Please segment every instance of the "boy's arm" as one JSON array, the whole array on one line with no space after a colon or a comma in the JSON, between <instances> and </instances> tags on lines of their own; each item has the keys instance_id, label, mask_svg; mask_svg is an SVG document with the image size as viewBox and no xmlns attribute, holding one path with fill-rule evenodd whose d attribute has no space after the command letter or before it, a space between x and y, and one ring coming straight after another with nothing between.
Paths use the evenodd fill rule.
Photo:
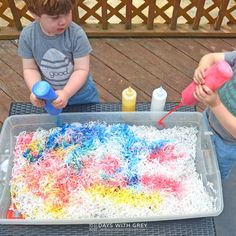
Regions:
<instances>
[{"instance_id":1,"label":"boy's arm","mask_svg":"<svg viewBox=\"0 0 236 236\"><path fill-rule=\"evenodd\" d=\"M39 99L37 99L35 95L32 92L32 88L35 83L41 80L41 76L37 66L34 60L35 59L24 59L23 57L22 61L23 67L23 75L27 86L31 92L30 96L30 100L33 105L39 107L43 107L45 104L43 100Z\"/></svg>"},{"instance_id":2,"label":"boy's arm","mask_svg":"<svg viewBox=\"0 0 236 236\"><path fill-rule=\"evenodd\" d=\"M63 89L63 90L69 97L73 96L76 92L82 88L86 81L88 77L90 66L90 60L89 55L88 55L81 58L75 58L74 61L74 71L71 76L69 80Z\"/></svg>"},{"instance_id":3,"label":"boy's arm","mask_svg":"<svg viewBox=\"0 0 236 236\"><path fill-rule=\"evenodd\" d=\"M236 139L236 117L228 111L228 110L221 101L215 106L210 108L215 115L223 127Z\"/></svg>"},{"instance_id":4,"label":"boy's arm","mask_svg":"<svg viewBox=\"0 0 236 236\"><path fill-rule=\"evenodd\" d=\"M74 71L71 75L67 83L63 89L61 90L57 90L56 92L58 96L58 97L53 103L53 105L57 108L62 108L66 106L68 101L75 93L81 89L86 82L88 77L90 66L90 64L89 55L88 55L81 58L75 58L74 61Z\"/></svg>"},{"instance_id":5,"label":"boy's arm","mask_svg":"<svg viewBox=\"0 0 236 236\"><path fill-rule=\"evenodd\" d=\"M224 53L210 53L205 55L204 55L199 62L199 66L205 66L209 67L219 61L224 59Z\"/></svg>"},{"instance_id":6,"label":"boy's arm","mask_svg":"<svg viewBox=\"0 0 236 236\"><path fill-rule=\"evenodd\" d=\"M31 92L32 90L32 88L35 83L41 80L41 76L37 66L34 60L35 59L22 59L23 67L23 73L24 79L27 85L30 90Z\"/></svg>"},{"instance_id":7,"label":"boy's arm","mask_svg":"<svg viewBox=\"0 0 236 236\"><path fill-rule=\"evenodd\" d=\"M217 62L221 60L224 60L224 53L211 53L204 55L200 60L198 66L195 70L194 74L193 79L196 84L202 84L204 83L205 71L210 67Z\"/></svg>"}]
</instances>

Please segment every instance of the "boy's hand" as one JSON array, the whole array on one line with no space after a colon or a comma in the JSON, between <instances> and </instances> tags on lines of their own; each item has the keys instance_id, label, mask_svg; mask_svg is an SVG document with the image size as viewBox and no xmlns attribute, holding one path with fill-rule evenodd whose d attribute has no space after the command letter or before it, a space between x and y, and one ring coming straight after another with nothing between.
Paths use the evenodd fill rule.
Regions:
<instances>
[{"instance_id":1,"label":"boy's hand","mask_svg":"<svg viewBox=\"0 0 236 236\"><path fill-rule=\"evenodd\" d=\"M37 107L44 107L45 106L45 102L43 100L39 99L32 93L30 95L30 100L33 105Z\"/></svg>"},{"instance_id":2,"label":"boy's hand","mask_svg":"<svg viewBox=\"0 0 236 236\"><path fill-rule=\"evenodd\" d=\"M212 108L220 104L221 102L220 98L217 92L213 92L210 88L205 85L200 85L196 86L196 91L195 89L194 95L195 99L199 100L198 101L203 103L211 108Z\"/></svg>"},{"instance_id":3,"label":"boy's hand","mask_svg":"<svg viewBox=\"0 0 236 236\"><path fill-rule=\"evenodd\" d=\"M56 90L58 91L55 91L58 96L58 98L52 102L52 104L55 108L60 109L64 108L67 104L69 99L69 97L65 91L61 90Z\"/></svg>"},{"instance_id":4,"label":"boy's hand","mask_svg":"<svg viewBox=\"0 0 236 236\"><path fill-rule=\"evenodd\" d=\"M196 84L204 84L205 82L204 77L205 79L205 72L207 69L207 67L203 66L198 66L195 70L194 74L193 79Z\"/></svg>"}]
</instances>

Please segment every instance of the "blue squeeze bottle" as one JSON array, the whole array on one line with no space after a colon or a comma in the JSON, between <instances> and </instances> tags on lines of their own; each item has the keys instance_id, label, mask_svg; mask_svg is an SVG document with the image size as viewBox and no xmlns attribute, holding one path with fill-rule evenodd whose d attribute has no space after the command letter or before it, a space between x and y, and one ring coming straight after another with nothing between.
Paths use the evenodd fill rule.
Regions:
<instances>
[{"instance_id":1,"label":"blue squeeze bottle","mask_svg":"<svg viewBox=\"0 0 236 236\"><path fill-rule=\"evenodd\" d=\"M56 99L57 99L58 96L48 82L44 81L39 81L35 83L32 89L32 91L37 98L45 100L45 107L44 107L47 112L51 115L57 115L61 113L62 111L62 109L58 109L54 107L51 103Z\"/></svg>"}]
</instances>

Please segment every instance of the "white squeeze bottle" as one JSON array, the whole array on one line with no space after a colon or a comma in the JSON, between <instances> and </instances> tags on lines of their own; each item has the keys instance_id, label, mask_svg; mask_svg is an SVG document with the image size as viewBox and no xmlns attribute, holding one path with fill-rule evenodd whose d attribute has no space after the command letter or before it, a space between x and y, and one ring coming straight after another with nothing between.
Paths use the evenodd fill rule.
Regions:
<instances>
[{"instance_id":1,"label":"white squeeze bottle","mask_svg":"<svg viewBox=\"0 0 236 236\"><path fill-rule=\"evenodd\" d=\"M164 111L164 109L167 97L167 93L166 90L164 90L162 86L158 88L153 91L152 96L151 106L150 110L153 111Z\"/></svg>"},{"instance_id":2,"label":"white squeeze bottle","mask_svg":"<svg viewBox=\"0 0 236 236\"><path fill-rule=\"evenodd\" d=\"M128 88L123 90L122 95L122 111L127 112L131 111L135 111L136 109L136 100L137 94L135 90L133 88L129 87Z\"/></svg>"}]
</instances>

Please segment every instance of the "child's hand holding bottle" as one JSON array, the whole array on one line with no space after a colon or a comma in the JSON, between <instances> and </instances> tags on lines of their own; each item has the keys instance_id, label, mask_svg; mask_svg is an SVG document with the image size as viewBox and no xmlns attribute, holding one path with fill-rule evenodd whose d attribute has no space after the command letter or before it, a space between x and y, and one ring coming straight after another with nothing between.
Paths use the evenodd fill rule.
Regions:
<instances>
[{"instance_id":1,"label":"child's hand holding bottle","mask_svg":"<svg viewBox=\"0 0 236 236\"><path fill-rule=\"evenodd\" d=\"M30 95L30 100L33 105L37 107L44 107L45 106L45 102L41 99L38 99L32 91Z\"/></svg>"}]
</instances>

